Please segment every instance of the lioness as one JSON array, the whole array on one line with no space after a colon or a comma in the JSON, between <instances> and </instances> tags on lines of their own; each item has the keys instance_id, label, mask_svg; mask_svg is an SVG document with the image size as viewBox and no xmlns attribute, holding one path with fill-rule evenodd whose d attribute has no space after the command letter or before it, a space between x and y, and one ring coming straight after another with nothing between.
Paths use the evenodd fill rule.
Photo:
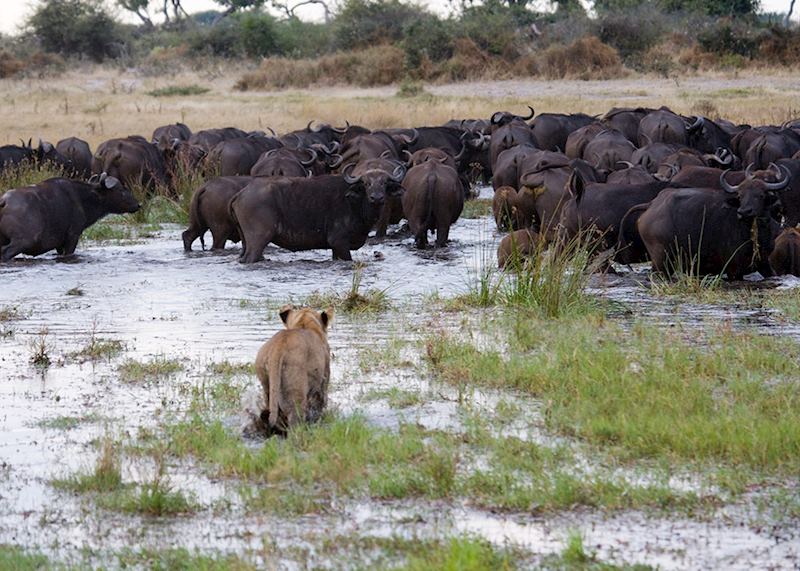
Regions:
<instances>
[{"instance_id":1,"label":"lioness","mask_svg":"<svg viewBox=\"0 0 800 571\"><path fill-rule=\"evenodd\" d=\"M301 422L313 422L319 419L327 403L327 392L330 373L330 351L327 339L327 327L333 316L332 308L319 313L309 308L299 308L289 305L282 308L279 313L287 329L278 332L260 348L256 360L256 371L264 391L266 409L261 412L261 419L271 432L282 434Z\"/></svg>"}]
</instances>

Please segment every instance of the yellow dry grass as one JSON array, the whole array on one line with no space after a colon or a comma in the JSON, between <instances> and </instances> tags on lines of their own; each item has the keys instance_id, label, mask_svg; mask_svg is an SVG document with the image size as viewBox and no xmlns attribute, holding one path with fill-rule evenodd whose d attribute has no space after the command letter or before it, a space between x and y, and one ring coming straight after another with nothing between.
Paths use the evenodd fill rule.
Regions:
<instances>
[{"instance_id":1,"label":"yellow dry grass","mask_svg":"<svg viewBox=\"0 0 800 571\"><path fill-rule=\"evenodd\" d=\"M107 138L132 134L148 135L159 125L182 120L194 130L232 125L248 130L272 128L279 132L304 127L310 119L341 124L346 120L373 128L440 124L452 118L487 117L498 109L525 111L527 103L540 112L583 112L599 115L613 106L667 106L684 114L700 113L753 124L778 123L800 115L800 94L791 86L794 79L789 71L717 73L667 79L637 76L601 81L559 80L519 80L428 85L423 96L411 98L395 98L396 86L375 88L323 87L299 90L238 92L232 88L244 70L236 69L211 74L206 71L147 77L111 68L89 67L54 78L14 80L0 79L0 145L32 137L55 141L68 135L87 139L93 147ZM174 85L197 85L211 89L207 94L155 98L146 92Z\"/></svg>"}]
</instances>

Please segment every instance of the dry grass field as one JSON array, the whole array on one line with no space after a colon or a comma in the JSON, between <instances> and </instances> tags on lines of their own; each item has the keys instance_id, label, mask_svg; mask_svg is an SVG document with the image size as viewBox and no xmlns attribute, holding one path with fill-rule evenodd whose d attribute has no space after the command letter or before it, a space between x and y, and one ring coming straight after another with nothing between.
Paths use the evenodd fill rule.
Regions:
<instances>
[{"instance_id":1,"label":"dry grass field","mask_svg":"<svg viewBox=\"0 0 800 571\"><path fill-rule=\"evenodd\" d=\"M412 97L397 97L398 87L363 88L331 87L273 92L238 92L233 87L243 71L218 69L158 77L142 77L133 72L107 68L87 67L52 79L0 80L0 143L5 144L32 137L54 141L67 136L84 137L93 147L107 138L132 134L149 134L156 126L177 121L186 122L193 130L231 125L250 130L272 128L279 132L303 127L311 119L338 124L348 121L374 128L440 124L454 117L487 117L497 109L518 109L530 104L539 112L582 112L599 115L613 106L667 106L682 114L699 114L752 124L780 123L800 115L800 81L795 73L774 71L762 76L747 72L693 76L682 78L634 77L603 81L565 80L561 81L523 80L426 85L422 94ZM209 91L193 95L153 96L151 91L175 87L197 86Z\"/></svg>"}]
</instances>

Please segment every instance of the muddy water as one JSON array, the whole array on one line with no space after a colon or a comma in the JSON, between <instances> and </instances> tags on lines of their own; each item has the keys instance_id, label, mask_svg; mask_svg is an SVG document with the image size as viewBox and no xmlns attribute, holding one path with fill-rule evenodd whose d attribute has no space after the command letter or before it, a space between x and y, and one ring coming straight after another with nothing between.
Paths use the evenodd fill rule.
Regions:
<instances>
[{"instance_id":1,"label":"muddy water","mask_svg":"<svg viewBox=\"0 0 800 571\"><path fill-rule=\"evenodd\" d=\"M601 557L612 561L649 563L667 569L703 568L789 568L800 564L798 540L792 531L782 530L783 541L751 522L746 510L734 510L724 520L705 522L633 513L608 515L589 511L542 517L488 513L456 504L341 501L325 514L292 518L247 515L232 484L209 479L188 463L169 466L172 484L195 494L203 509L193 516L155 520L100 511L87 500L55 490L47 481L93 465L96 438L106 433L135 435L138 428L153 426L167 410L180 409L187 400L187 388L205 381L207 364L222 361L250 363L260 344L280 327L274 309L290 300L299 301L315 291L345 291L351 286L354 264L330 261L329 251L292 253L269 247L263 262L249 267L237 263L238 247L219 254L182 252L179 227L170 226L142 242L116 245L83 244L76 258L66 263L50 257L20 260L0 268L0 307L17 307L21 318L0 324L0 542L40 549L62 559L76 559L84 548L93 552L93 562L104 562L104 555L131 545L261 553L265 542L294 551L276 567L299 570L307 565L337 566L317 551L320 538L337 534L429 536L465 532L478 534L500 545L510 541L543 556L560 550L569 531L578 528ZM338 316L330 338L333 352L331 404L344 413L359 411L373 424L389 427L413 420L431 428L459 431L461 424L459 397L449 388L434 385L412 369L364 374L357 369L357 350L397 338L414 340L431 318L424 297L436 293L444 297L465 291L470 277L483 263L492 263L497 239L488 220L460 220L452 232L453 245L442 251L415 252L409 236L363 247L353 257L364 264L362 287L385 289L397 309L376 320ZM145 384L122 384L115 369L123 359L147 360L160 357L181 359L185 371L170 378ZM647 295L631 277L597 279L593 288L656 317L676 316ZM69 357L88 343L92 335L125 343L123 356L90 364ZM390 409L384 401L363 401L367 391L396 387L425 394L425 404L401 410ZM535 418L539 403L520 401L517 395L478 391L470 396L472 407L491 409L503 398L518 399ZM43 328L53 365L43 373L30 365L31 344L40 339ZM70 430L43 428L40 422L60 417L87 415L93 419ZM124 464L123 479L143 481L152 475L152 465ZM529 425L507 427L512 433L550 442L534 419ZM437 326L458 328L461 316L435 317ZM757 323L773 326L767 314L756 316ZM709 317L700 309L694 318L700 323ZM224 499L232 504L226 510L214 509ZM755 317L746 314L741 323L750 323ZM84 295L66 295L74 287Z\"/></svg>"}]
</instances>

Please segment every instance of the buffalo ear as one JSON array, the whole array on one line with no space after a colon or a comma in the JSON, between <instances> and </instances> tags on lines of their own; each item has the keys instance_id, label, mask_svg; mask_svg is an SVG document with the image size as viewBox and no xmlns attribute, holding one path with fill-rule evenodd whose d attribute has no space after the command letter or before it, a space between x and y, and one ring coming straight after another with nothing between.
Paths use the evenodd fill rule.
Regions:
<instances>
[{"instance_id":1,"label":"buffalo ear","mask_svg":"<svg viewBox=\"0 0 800 571\"><path fill-rule=\"evenodd\" d=\"M333 319L334 314L334 310L331 306L325 310L321 312L320 316L323 326L327 329L330 323Z\"/></svg>"},{"instance_id":2,"label":"buffalo ear","mask_svg":"<svg viewBox=\"0 0 800 571\"><path fill-rule=\"evenodd\" d=\"M293 305L289 304L284 306L279 310L279 314L284 324L286 324L289 316L291 312L295 309Z\"/></svg>"},{"instance_id":3,"label":"buffalo ear","mask_svg":"<svg viewBox=\"0 0 800 571\"><path fill-rule=\"evenodd\" d=\"M397 184L391 184L387 186L387 194L394 197L402 195L404 189L401 185Z\"/></svg>"}]
</instances>

